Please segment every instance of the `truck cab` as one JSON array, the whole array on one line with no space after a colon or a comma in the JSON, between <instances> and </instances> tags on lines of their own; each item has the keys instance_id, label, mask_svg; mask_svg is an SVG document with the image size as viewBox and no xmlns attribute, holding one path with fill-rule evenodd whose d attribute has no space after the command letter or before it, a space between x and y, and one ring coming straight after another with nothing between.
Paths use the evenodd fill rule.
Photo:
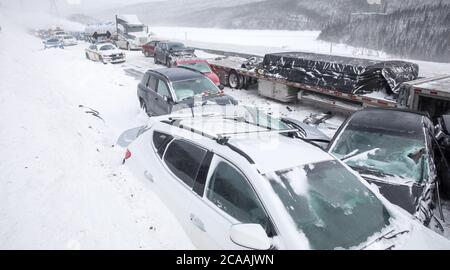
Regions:
<instances>
[{"instance_id":1,"label":"truck cab","mask_svg":"<svg viewBox=\"0 0 450 270\"><path fill-rule=\"evenodd\" d=\"M140 22L136 15L116 15L116 21L117 35L115 43L119 48L129 50L141 50L143 45L150 41L150 35L149 31L148 26Z\"/></svg>"}]
</instances>

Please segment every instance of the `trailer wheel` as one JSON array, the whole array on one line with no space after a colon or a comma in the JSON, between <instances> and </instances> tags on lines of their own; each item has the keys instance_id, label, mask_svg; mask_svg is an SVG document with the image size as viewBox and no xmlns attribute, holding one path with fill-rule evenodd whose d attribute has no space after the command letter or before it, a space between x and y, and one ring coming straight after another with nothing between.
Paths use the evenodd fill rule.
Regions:
<instances>
[{"instance_id":1,"label":"trailer wheel","mask_svg":"<svg viewBox=\"0 0 450 270\"><path fill-rule=\"evenodd\" d=\"M250 78L245 76L241 76L242 78L242 89L247 90L248 90L250 83Z\"/></svg>"},{"instance_id":2,"label":"trailer wheel","mask_svg":"<svg viewBox=\"0 0 450 270\"><path fill-rule=\"evenodd\" d=\"M231 88L235 89L239 89L241 84L241 80L239 75L238 74L235 70L231 70L228 75L228 84Z\"/></svg>"}]
</instances>

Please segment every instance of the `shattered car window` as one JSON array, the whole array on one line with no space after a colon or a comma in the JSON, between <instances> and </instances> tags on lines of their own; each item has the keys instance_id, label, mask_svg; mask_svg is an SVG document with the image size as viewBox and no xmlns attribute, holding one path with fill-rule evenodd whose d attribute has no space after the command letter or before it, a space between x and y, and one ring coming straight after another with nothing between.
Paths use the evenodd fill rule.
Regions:
<instances>
[{"instance_id":1,"label":"shattered car window","mask_svg":"<svg viewBox=\"0 0 450 270\"><path fill-rule=\"evenodd\" d=\"M408 136L403 133L389 132L385 130L373 128L367 128L349 127L343 133L331 150L333 155L344 160L346 164L363 174L367 174L397 182L406 182L411 181L419 183L428 178L428 159L424 135L417 134L414 136Z\"/></svg>"},{"instance_id":2,"label":"shattered car window","mask_svg":"<svg viewBox=\"0 0 450 270\"><path fill-rule=\"evenodd\" d=\"M387 210L377 197L354 175L337 161L331 160L274 172L264 175L269 181L275 193L284 206L286 211L292 219L299 230L305 235L313 249L330 249L355 247L363 243L371 236L382 230L390 224L390 216Z\"/></svg>"}]
</instances>

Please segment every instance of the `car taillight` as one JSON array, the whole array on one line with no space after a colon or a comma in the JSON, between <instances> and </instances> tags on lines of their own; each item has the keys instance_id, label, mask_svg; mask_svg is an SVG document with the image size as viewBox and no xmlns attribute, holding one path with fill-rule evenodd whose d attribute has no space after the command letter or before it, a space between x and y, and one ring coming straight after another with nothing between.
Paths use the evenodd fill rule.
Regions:
<instances>
[{"instance_id":1,"label":"car taillight","mask_svg":"<svg viewBox=\"0 0 450 270\"><path fill-rule=\"evenodd\" d=\"M125 153L125 156L124 156L122 164L124 164L128 158L129 159L131 157L131 153L128 148Z\"/></svg>"}]
</instances>

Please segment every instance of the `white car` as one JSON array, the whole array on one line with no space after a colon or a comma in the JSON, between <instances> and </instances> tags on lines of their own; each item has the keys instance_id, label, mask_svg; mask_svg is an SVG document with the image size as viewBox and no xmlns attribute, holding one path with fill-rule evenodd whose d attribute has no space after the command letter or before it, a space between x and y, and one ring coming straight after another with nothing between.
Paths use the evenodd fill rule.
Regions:
<instances>
[{"instance_id":1,"label":"white car","mask_svg":"<svg viewBox=\"0 0 450 270\"><path fill-rule=\"evenodd\" d=\"M78 44L78 43L75 37L74 37L70 35L65 35L61 37L61 40L65 47L66 46L73 46Z\"/></svg>"},{"instance_id":2,"label":"white car","mask_svg":"<svg viewBox=\"0 0 450 270\"><path fill-rule=\"evenodd\" d=\"M85 51L86 58L95 61L97 61L105 63L121 63L126 61L126 57L124 52L120 51L114 44L110 43L100 43L98 44L93 44L88 47Z\"/></svg>"},{"instance_id":3,"label":"white car","mask_svg":"<svg viewBox=\"0 0 450 270\"><path fill-rule=\"evenodd\" d=\"M195 115L179 114L151 117L148 125L123 132L117 144L127 148L123 161L141 179L149 182L160 197L171 209L196 247L202 249L424 249L450 249L450 241L423 226L404 210L388 202L375 187L370 185L343 163L319 148L302 140L289 137L298 130L270 129L254 123L213 114Z\"/></svg>"}]
</instances>

